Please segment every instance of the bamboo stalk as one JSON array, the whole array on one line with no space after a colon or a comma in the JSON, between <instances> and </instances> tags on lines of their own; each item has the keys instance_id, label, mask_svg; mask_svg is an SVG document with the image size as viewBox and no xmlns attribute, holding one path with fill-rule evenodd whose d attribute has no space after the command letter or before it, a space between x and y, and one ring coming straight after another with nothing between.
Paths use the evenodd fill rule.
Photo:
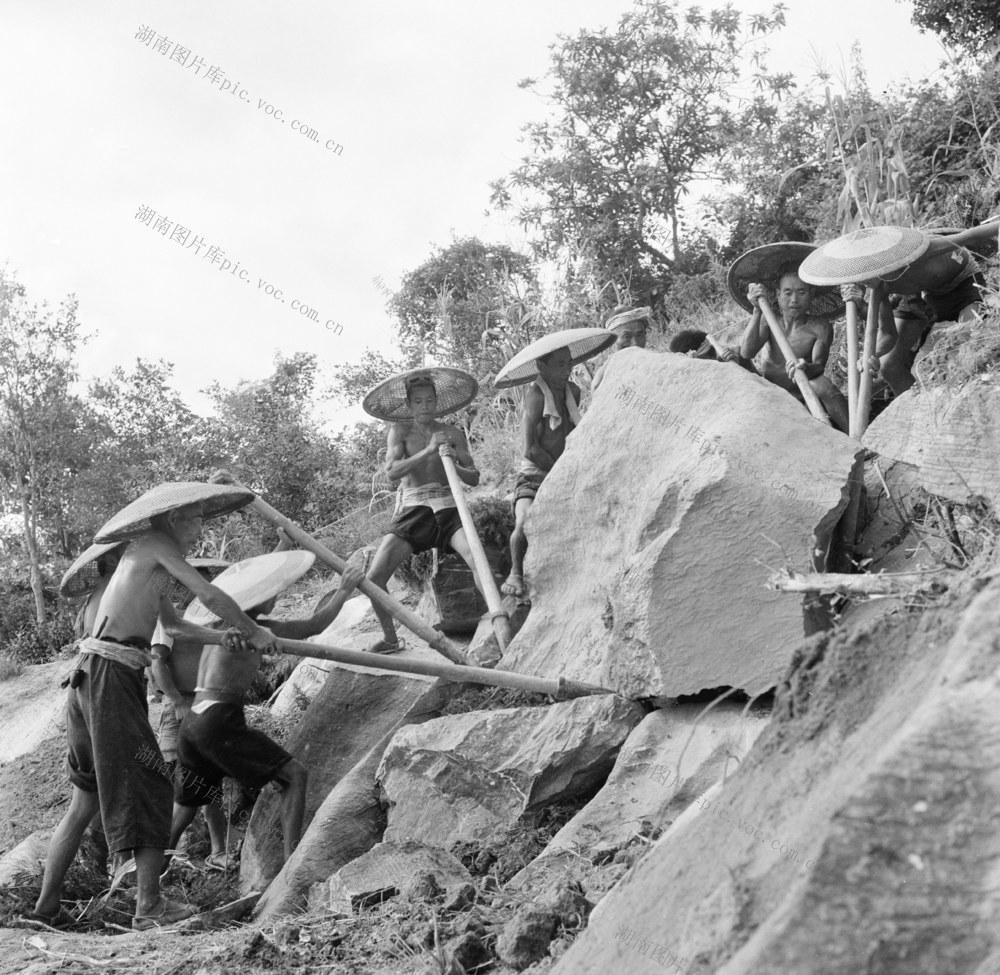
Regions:
<instances>
[{"instance_id":1,"label":"bamboo stalk","mask_svg":"<svg viewBox=\"0 0 1000 975\"><path fill-rule=\"evenodd\" d=\"M441 458L461 519L491 617L491 621L499 644L501 655L505 652L511 638L511 632L509 616L503 608L501 596L497 587L493 574L465 496L463 484L459 477L453 458L442 453Z\"/></svg>"},{"instance_id":2,"label":"bamboo stalk","mask_svg":"<svg viewBox=\"0 0 1000 975\"><path fill-rule=\"evenodd\" d=\"M375 669L432 676L452 681L510 688L553 696L560 700L585 696L617 693L611 689L563 678L549 679L472 666L459 666L441 661L379 655L300 640L278 639L278 643L285 652L299 656L310 657Z\"/></svg>"},{"instance_id":3,"label":"bamboo stalk","mask_svg":"<svg viewBox=\"0 0 1000 975\"><path fill-rule=\"evenodd\" d=\"M378 604L406 627L455 664L466 665L467 659L461 648L384 590L365 578L359 583L358 588L374 602ZM322 561L339 573L343 573L346 562L290 519L283 515L257 496L250 506L269 522L281 528L303 548L312 552Z\"/></svg>"},{"instance_id":4,"label":"bamboo stalk","mask_svg":"<svg viewBox=\"0 0 1000 975\"><path fill-rule=\"evenodd\" d=\"M836 593L855 596L907 596L921 590L940 586L947 587L959 573L953 572L857 574L839 573L800 573L782 570L770 576L768 587L777 591L803 593Z\"/></svg>"},{"instance_id":5,"label":"bamboo stalk","mask_svg":"<svg viewBox=\"0 0 1000 975\"><path fill-rule=\"evenodd\" d=\"M854 427L854 435L858 440L862 437L868 426L872 394L873 379L868 364L875 351L880 309L884 294L882 283L877 281L871 284L871 288L862 355L863 370L861 374L859 396L853 423Z\"/></svg>"},{"instance_id":6,"label":"bamboo stalk","mask_svg":"<svg viewBox=\"0 0 1000 975\"><path fill-rule=\"evenodd\" d=\"M759 299L759 305L779 348L787 362L796 362L798 358L793 351L782 326L775 315L767 298L762 295ZM816 418L828 424L831 422L811 384L801 367L796 367L794 374L794 379L811 414Z\"/></svg>"},{"instance_id":7,"label":"bamboo stalk","mask_svg":"<svg viewBox=\"0 0 1000 975\"><path fill-rule=\"evenodd\" d=\"M848 401L849 435L854 438L858 435L856 430L859 389L858 358L859 360L857 303L850 299L846 304L847 352L848 362Z\"/></svg>"}]
</instances>

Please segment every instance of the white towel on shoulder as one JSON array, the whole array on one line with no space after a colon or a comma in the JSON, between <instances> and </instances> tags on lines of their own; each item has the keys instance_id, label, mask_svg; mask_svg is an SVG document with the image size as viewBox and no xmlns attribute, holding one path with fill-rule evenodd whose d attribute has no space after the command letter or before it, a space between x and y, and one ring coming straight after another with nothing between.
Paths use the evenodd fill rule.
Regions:
<instances>
[{"instance_id":1,"label":"white towel on shoulder","mask_svg":"<svg viewBox=\"0 0 1000 975\"><path fill-rule=\"evenodd\" d=\"M556 404L554 395L547 383L540 376L534 381L543 395L543 419L548 419L551 431L557 429L562 421L562 416ZM567 412L574 427L580 423L581 415L569 384L568 382L565 388Z\"/></svg>"}]
</instances>

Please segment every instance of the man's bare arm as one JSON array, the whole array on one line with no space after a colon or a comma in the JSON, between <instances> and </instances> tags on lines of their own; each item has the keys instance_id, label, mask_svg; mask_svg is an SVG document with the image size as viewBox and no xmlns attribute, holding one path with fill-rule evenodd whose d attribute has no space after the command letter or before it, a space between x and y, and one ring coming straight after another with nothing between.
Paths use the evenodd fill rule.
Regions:
<instances>
[{"instance_id":1,"label":"man's bare arm","mask_svg":"<svg viewBox=\"0 0 1000 975\"><path fill-rule=\"evenodd\" d=\"M824 374L827 363L832 342L832 326L827 325L813 343L811 351L811 358L803 368L806 378L811 380Z\"/></svg>"},{"instance_id":2,"label":"man's bare arm","mask_svg":"<svg viewBox=\"0 0 1000 975\"><path fill-rule=\"evenodd\" d=\"M249 618L228 594L207 582L192 566L166 544L158 543L153 550L157 561L167 572L190 590L207 608L224 621L237 627L254 649L264 652L274 652L274 636ZM192 625L178 619L170 606L170 612L164 610L164 600L160 598L161 614L167 632L172 636L182 636L202 642L219 643L220 631L213 631L215 639L204 640L198 636L190 635L190 630L184 629L174 632L170 626L186 628ZM174 622L167 626L170 615ZM206 632L208 628L198 628Z\"/></svg>"},{"instance_id":3,"label":"man's bare arm","mask_svg":"<svg viewBox=\"0 0 1000 975\"><path fill-rule=\"evenodd\" d=\"M525 458L542 470L547 471L551 470L556 460L550 453L540 446L538 430L543 418L544 399L542 394L536 387L532 386L526 395L522 413L521 425L522 443L522 453Z\"/></svg>"},{"instance_id":4,"label":"man's bare arm","mask_svg":"<svg viewBox=\"0 0 1000 975\"><path fill-rule=\"evenodd\" d=\"M740 349L740 356L748 360L753 359L770 338L770 332L759 307L755 307L751 320L746 329L742 338Z\"/></svg>"},{"instance_id":5,"label":"man's bare arm","mask_svg":"<svg viewBox=\"0 0 1000 975\"><path fill-rule=\"evenodd\" d=\"M984 224L955 234L941 235L951 243L959 246L979 243L997 237L1000 230L1000 218L996 218Z\"/></svg>"},{"instance_id":6,"label":"man's bare arm","mask_svg":"<svg viewBox=\"0 0 1000 975\"><path fill-rule=\"evenodd\" d=\"M472 486L478 485L480 480L480 473L475 466L464 432L458 428L454 428L455 443L451 449L445 447L442 451L445 455L452 456L455 463L456 471L463 482Z\"/></svg>"}]
</instances>

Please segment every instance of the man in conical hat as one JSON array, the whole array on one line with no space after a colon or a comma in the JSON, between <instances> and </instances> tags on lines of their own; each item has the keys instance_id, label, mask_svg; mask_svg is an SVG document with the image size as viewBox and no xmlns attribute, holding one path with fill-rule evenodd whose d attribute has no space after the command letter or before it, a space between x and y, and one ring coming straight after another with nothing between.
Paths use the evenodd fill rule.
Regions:
<instances>
[{"instance_id":1,"label":"man in conical hat","mask_svg":"<svg viewBox=\"0 0 1000 975\"><path fill-rule=\"evenodd\" d=\"M215 640L199 639L204 648L198 663L194 697L181 722L177 745L178 770L175 780L170 846L174 850L200 807L221 801L221 780L227 775L256 790L273 781L281 792L281 815L285 859L291 855L301 836L307 780L306 768L264 733L245 724L243 701L261 664L262 654L257 651L235 654L216 642L222 634L216 631ZM238 562L215 580L219 588L229 592L254 620L272 611L279 594L311 568L315 556L304 551L280 551ZM323 596L314 615L304 619L263 619L263 624L278 637L303 640L322 632L333 622L363 576L363 558L358 551L347 563L336 591ZM226 852L224 846L205 861L210 869L226 869ZM208 622L211 616L197 602L188 611L186 619Z\"/></svg>"},{"instance_id":2,"label":"man in conical hat","mask_svg":"<svg viewBox=\"0 0 1000 975\"><path fill-rule=\"evenodd\" d=\"M522 597L525 593L523 565L528 545L525 529L527 516L542 482L563 453L567 437L580 421L580 387L569 379L573 366L571 349L563 347L536 358L538 375L527 390L522 406L521 425L522 456L513 496L515 526L510 539L512 569L501 590L504 594Z\"/></svg>"},{"instance_id":3,"label":"man in conical hat","mask_svg":"<svg viewBox=\"0 0 1000 975\"><path fill-rule=\"evenodd\" d=\"M392 424L388 432L385 471L391 481L402 481L402 506L378 547L368 574L369 580L384 589L398 566L414 554L436 548L442 551L449 547L462 557L472 572L478 591L483 592L477 569L441 459L441 453L452 458L459 477L466 485L477 486L480 478L463 431L455 425L441 422L437 417L458 408L455 403L465 400L465 406L479 388L472 376L467 376L469 393L456 392L449 402L440 402L438 383L451 381L460 370L433 368L412 371L381 384L365 396L365 408L371 414L387 420L405 411L410 418ZM373 603L373 609L382 627L384 637L368 649L371 653L393 653L400 649L393 618L380 605ZM392 388L400 402L379 407L373 405L376 394L385 387Z\"/></svg>"},{"instance_id":4,"label":"man in conical hat","mask_svg":"<svg viewBox=\"0 0 1000 975\"><path fill-rule=\"evenodd\" d=\"M171 789L148 718L144 671L151 662L150 643L158 618L163 618L171 635L197 636L200 629L177 619L166 593L175 578L239 630L226 634L230 645L241 633L256 650L274 648L274 636L251 620L227 594L206 582L184 558L199 536L203 518L239 509L253 499L252 492L231 487L181 482L152 489L109 521L95 538L99 542L131 540L99 603L94 633L79 643L83 659L67 694L68 767L73 790L69 808L52 836L41 889L32 917L49 923L60 920L60 898L65 875L79 847L85 829L100 808L109 849L113 854L130 851L136 862L136 910L132 925L137 931L172 924L191 915L194 909L161 897L159 879L170 831ZM157 757L156 764L143 764L137 757L147 752Z\"/></svg>"}]
</instances>

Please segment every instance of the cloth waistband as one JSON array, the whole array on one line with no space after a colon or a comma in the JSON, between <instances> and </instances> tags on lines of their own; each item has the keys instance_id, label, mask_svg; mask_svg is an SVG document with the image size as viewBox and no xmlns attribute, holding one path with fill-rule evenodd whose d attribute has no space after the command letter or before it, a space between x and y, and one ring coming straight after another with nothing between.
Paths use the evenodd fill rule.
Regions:
<instances>
[{"instance_id":1,"label":"cloth waistband","mask_svg":"<svg viewBox=\"0 0 1000 975\"><path fill-rule=\"evenodd\" d=\"M456 507L456 502L449 487L435 481L422 485L404 488L402 491L400 511L419 506L425 506L431 508L434 512Z\"/></svg>"},{"instance_id":2,"label":"cloth waistband","mask_svg":"<svg viewBox=\"0 0 1000 975\"><path fill-rule=\"evenodd\" d=\"M525 475L541 477L546 476L548 472L543 470L526 458L522 458L519 473Z\"/></svg>"},{"instance_id":3,"label":"cloth waistband","mask_svg":"<svg viewBox=\"0 0 1000 975\"><path fill-rule=\"evenodd\" d=\"M115 641L91 636L83 639L79 645L80 655L93 654L124 665L136 670L141 670L152 664L152 658L150 652L146 649L131 646Z\"/></svg>"},{"instance_id":4,"label":"cloth waistband","mask_svg":"<svg viewBox=\"0 0 1000 975\"><path fill-rule=\"evenodd\" d=\"M219 703L242 704L244 699L244 693L225 690L218 690L209 688L197 687L194 696L194 700L196 704L205 703Z\"/></svg>"}]
</instances>

